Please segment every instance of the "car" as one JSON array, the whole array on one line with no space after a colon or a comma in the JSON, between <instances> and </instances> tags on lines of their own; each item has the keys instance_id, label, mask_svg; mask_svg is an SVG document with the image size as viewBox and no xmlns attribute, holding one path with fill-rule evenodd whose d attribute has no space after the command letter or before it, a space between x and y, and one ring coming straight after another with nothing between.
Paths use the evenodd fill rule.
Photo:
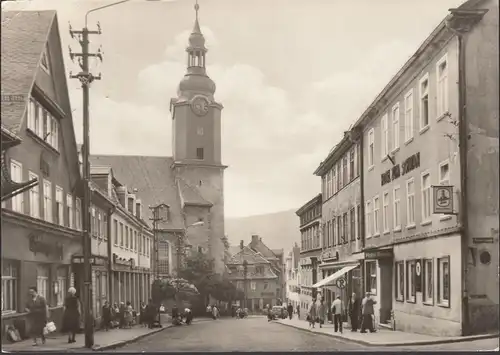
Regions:
<instances>
[{"instance_id":1,"label":"car","mask_svg":"<svg viewBox=\"0 0 500 355\"><path fill-rule=\"evenodd\" d=\"M284 308L281 306L273 306L271 312L273 316L274 317L283 319L286 318L285 311L284 313Z\"/></svg>"}]
</instances>

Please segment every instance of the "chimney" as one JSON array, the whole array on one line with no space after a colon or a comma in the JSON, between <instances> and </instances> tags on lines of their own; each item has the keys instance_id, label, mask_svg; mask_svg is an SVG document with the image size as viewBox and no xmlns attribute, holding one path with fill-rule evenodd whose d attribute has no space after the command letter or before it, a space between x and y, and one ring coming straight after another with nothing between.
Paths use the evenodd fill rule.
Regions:
<instances>
[{"instance_id":1,"label":"chimney","mask_svg":"<svg viewBox=\"0 0 500 355\"><path fill-rule=\"evenodd\" d=\"M136 202L136 216L138 219L142 219L142 201L139 199L137 199Z\"/></svg>"},{"instance_id":2,"label":"chimney","mask_svg":"<svg viewBox=\"0 0 500 355\"><path fill-rule=\"evenodd\" d=\"M258 243L259 239L259 236L257 235L252 235L252 244L254 244Z\"/></svg>"},{"instance_id":3,"label":"chimney","mask_svg":"<svg viewBox=\"0 0 500 355\"><path fill-rule=\"evenodd\" d=\"M120 203L124 208L127 208L127 189L125 186L121 186L116 188L116 192Z\"/></svg>"},{"instance_id":4,"label":"chimney","mask_svg":"<svg viewBox=\"0 0 500 355\"><path fill-rule=\"evenodd\" d=\"M242 239L240 242L240 250L243 250L244 246L244 242Z\"/></svg>"}]
</instances>

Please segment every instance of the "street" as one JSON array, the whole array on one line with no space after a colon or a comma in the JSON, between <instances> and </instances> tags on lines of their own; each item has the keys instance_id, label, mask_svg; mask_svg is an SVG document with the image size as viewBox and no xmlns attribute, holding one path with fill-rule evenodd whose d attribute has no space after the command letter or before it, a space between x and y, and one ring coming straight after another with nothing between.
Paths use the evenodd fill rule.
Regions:
<instances>
[{"instance_id":1,"label":"street","mask_svg":"<svg viewBox=\"0 0 500 355\"><path fill-rule=\"evenodd\" d=\"M492 339L468 342L413 347L409 346L399 347L369 347L350 342L346 342L323 335L318 335L271 322L269 324L264 317L251 317L243 320L229 319L222 319L215 321L205 321L188 326L171 328L114 351L119 352L140 352L171 351L175 352L188 351L240 351L244 352L251 351L396 351L400 350L415 351L428 351L435 350L446 351L475 350L492 350L498 346L498 340Z\"/></svg>"}]
</instances>

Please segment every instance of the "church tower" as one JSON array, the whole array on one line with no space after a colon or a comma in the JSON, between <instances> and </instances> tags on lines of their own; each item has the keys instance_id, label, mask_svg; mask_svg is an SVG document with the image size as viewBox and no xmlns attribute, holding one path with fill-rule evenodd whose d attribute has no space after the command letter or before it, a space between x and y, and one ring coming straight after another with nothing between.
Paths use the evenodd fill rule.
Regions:
<instances>
[{"instance_id":1,"label":"church tower","mask_svg":"<svg viewBox=\"0 0 500 355\"><path fill-rule=\"evenodd\" d=\"M198 247L201 251L209 253L215 261L216 272L223 272L224 246L222 240L224 236L224 210L223 175L225 167L221 162L221 113L223 106L215 100L214 96L216 88L215 84L206 72L206 55L208 50L205 46L205 39L201 31L198 18L199 4L195 4L196 17L193 30L189 38L187 53L187 70L178 87L177 97L172 99L170 107L172 118L173 168L175 172L176 180L184 215L184 219L187 229L186 233L193 247ZM201 220L205 222L203 227L189 228L188 226Z\"/></svg>"}]
</instances>

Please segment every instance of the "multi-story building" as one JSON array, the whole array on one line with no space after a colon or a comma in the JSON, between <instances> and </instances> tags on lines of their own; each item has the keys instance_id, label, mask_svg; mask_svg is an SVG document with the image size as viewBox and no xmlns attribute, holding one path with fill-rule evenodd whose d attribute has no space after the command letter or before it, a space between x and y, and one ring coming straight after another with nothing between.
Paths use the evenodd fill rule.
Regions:
<instances>
[{"instance_id":1,"label":"multi-story building","mask_svg":"<svg viewBox=\"0 0 500 355\"><path fill-rule=\"evenodd\" d=\"M289 253L285 261L286 269L286 302L287 304L291 303L294 308L294 312L300 305L300 270L299 266L300 256L300 248L296 243L293 249Z\"/></svg>"},{"instance_id":2,"label":"multi-story building","mask_svg":"<svg viewBox=\"0 0 500 355\"><path fill-rule=\"evenodd\" d=\"M321 263L319 267L321 272L321 280L313 284L314 288L322 288L326 303L330 306L336 296L340 295L343 301L346 303L353 291L360 296L362 289L361 266L359 261L363 258L361 253L362 245L360 230L361 224L361 185L359 168L360 164L359 144L351 131L346 133L340 143L332 149L328 155L313 174L321 177L322 185L322 220L323 234L322 243L323 249L320 257Z\"/></svg>"},{"instance_id":3,"label":"multi-story building","mask_svg":"<svg viewBox=\"0 0 500 355\"><path fill-rule=\"evenodd\" d=\"M25 310L29 287L36 286L39 293L47 299L53 321L60 325L64 299L71 282L71 256L81 251L82 236L75 223L81 212L81 190L77 151L57 17L56 11L2 11L2 56L1 61L2 73L1 82L2 98L1 107L2 125L23 142L9 148L3 162L10 170L11 180L16 183L32 181L34 187L2 202L2 330L8 324L15 324L20 329L28 329ZM22 56L22 65L18 60Z\"/></svg>"},{"instance_id":4,"label":"multi-story building","mask_svg":"<svg viewBox=\"0 0 500 355\"><path fill-rule=\"evenodd\" d=\"M296 213L300 220L299 226L301 234L300 257L300 284L300 301L301 315L305 316L308 307L316 296L317 289L312 287L318 280L318 271L323 244L322 237L321 221L322 209L322 194L319 194L299 208Z\"/></svg>"},{"instance_id":5,"label":"multi-story building","mask_svg":"<svg viewBox=\"0 0 500 355\"><path fill-rule=\"evenodd\" d=\"M229 260L226 265L228 278L236 285L237 289L243 291L244 298L239 304L253 312L258 312L264 309L266 305L275 306L281 294L281 285L276 271L271 262L267 260L259 253L253 250L248 246L244 246L244 242L240 241L240 251L234 254Z\"/></svg>"},{"instance_id":6,"label":"multi-story building","mask_svg":"<svg viewBox=\"0 0 500 355\"><path fill-rule=\"evenodd\" d=\"M498 1L469 0L449 14L437 27L356 122L353 129L362 131L363 172L362 177L365 213L364 247L365 288L373 293L378 301L376 316L378 322L385 323L394 316L392 325L401 330L433 334L454 335L484 332L498 327L499 280L498 275L498 112Z\"/></svg>"}]
</instances>

